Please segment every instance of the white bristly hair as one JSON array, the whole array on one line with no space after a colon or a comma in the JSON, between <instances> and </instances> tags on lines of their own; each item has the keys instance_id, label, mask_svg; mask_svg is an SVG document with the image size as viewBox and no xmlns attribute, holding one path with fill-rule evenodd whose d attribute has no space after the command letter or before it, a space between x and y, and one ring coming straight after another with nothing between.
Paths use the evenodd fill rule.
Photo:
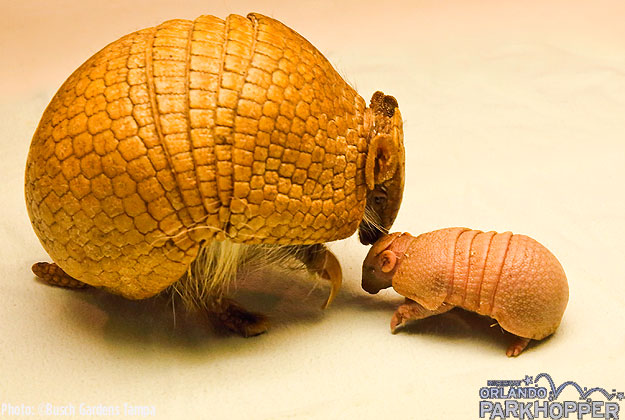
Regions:
<instances>
[{"instance_id":1,"label":"white bristly hair","mask_svg":"<svg viewBox=\"0 0 625 420\"><path fill-rule=\"evenodd\" d=\"M300 261L306 251L306 247L267 245L255 245L236 243L225 239L225 241L210 241L202 243L196 258L181 278L166 290L171 293L173 299L179 297L184 306L189 310L209 309L211 303L230 292L238 276L258 270L269 265L275 265L286 270L306 270L306 265Z\"/></svg>"}]
</instances>

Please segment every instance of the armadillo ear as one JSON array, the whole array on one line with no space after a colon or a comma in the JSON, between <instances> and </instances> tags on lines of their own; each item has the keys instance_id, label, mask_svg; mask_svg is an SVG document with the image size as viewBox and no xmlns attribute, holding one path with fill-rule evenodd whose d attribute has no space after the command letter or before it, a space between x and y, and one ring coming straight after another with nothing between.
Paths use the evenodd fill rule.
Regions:
<instances>
[{"instance_id":1,"label":"armadillo ear","mask_svg":"<svg viewBox=\"0 0 625 420\"><path fill-rule=\"evenodd\" d=\"M365 175L367 186L370 190L374 189L376 184L380 184L392 178L396 171L398 164L397 154L399 149L394 142L392 136L387 134L379 134L372 139L369 148L365 165Z\"/></svg>"},{"instance_id":2,"label":"armadillo ear","mask_svg":"<svg viewBox=\"0 0 625 420\"><path fill-rule=\"evenodd\" d=\"M385 273L391 272L394 268L396 264L397 260L397 256L393 251L389 250L385 250L385 251L381 253L379 257L381 266L381 271Z\"/></svg>"}]
</instances>

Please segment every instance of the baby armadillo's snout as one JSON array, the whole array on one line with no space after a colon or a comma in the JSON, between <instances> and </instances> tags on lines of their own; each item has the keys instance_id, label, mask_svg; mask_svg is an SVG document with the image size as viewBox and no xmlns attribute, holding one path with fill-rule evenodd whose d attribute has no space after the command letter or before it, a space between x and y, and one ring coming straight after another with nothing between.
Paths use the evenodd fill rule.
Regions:
<instances>
[{"instance_id":1,"label":"baby armadillo's snout","mask_svg":"<svg viewBox=\"0 0 625 420\"><path fill-rule=\"evenodd\" d=\"M381 289L389 287L391 283L386 284L380 276L375 267L371 265L367 266L363 265L362 282L362 288L367 292L371 294L377 294Z\"/></svg>"}]
</instances>

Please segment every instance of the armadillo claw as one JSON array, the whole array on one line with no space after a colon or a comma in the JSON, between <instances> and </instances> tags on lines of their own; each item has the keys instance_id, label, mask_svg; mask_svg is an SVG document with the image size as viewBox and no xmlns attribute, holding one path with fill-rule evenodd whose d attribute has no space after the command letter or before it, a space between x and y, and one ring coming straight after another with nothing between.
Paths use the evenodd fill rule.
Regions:
<instances>
[{"instance_id":1,"label":"armadillo claw","mask_svg":"<svg viewBox=\"0 0 625 420\"><path fill-rule=\"evenodd\" d=\"M320 273L320 277L331 282L331 286L330 293L326 302L322 305L322 309L327 309L338 293L341 287L342 281L342 270L339 261L333 253L326 249L325 254L323 267Z\"/></svg>"},{"instance_id":2,"label":"armadillo claw","mask_svg":"<svg viewBox=\"0 0 625 420\"><path fill-rule=\"evenodd\" d=\"M88 287L90 286L73 278L63 271L57 264L53 263L40 262L34 264L31 269L36 276L47 283L54 286L67 288L78 289Z\"/></svg>"}]
</instances>

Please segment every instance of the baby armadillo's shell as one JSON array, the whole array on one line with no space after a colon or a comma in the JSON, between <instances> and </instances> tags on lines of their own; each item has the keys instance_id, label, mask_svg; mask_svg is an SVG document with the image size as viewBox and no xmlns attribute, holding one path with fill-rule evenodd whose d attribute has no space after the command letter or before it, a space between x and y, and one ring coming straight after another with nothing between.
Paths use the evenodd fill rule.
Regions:
<instances>
[{"instance_id":1,"label":"baby armadillo's shell","mask_svg":"<svg viewBox=\"0 0 625 420\"><path fill-rule=\"evenodd\" d=\"M278 21L253 13L246 18L232 14L226 20L204 15L193 21L175 20L127 35L97 53L71 75L48 105L33 139L26 168L26 204L34 228L48 254L65 272L85 283L106 288L132 299L151 296L178 280L196 256L199 241L231 239L238 242L293 244L319 243L351 236L362 218L365 202L364 162L367 143L363 126L365 103L310 43Z\"/></svg>"},{"instance_id":2,"label":"baby armadillo's shell","mask_svg":"<svg viewBox=\"0 0 625 420\"><path fill-rule=\"evenodd\" d=\"M520 336L539 340L553 333L559 326L568 302L569 294L568 284L564 270L555 256L544 246L528 236L515 234L511 237L494 298L491 316L498 321L505 330Z\"/></svg>"},{"instance_id":3,"label":"baby armadillo's shell","mask_svg":"<svg viewBox=\"0 0 625 420\"><path fill-rule=\"evenodd\" d=\"M402 295L416 301L429 310L437 310L444 302L496 319L504 329L519 336L539 340L555 332L561 321L568 302L569 290L565 272L556 257L545 247L530 237L509 232L497 233L493 231L487 232L458 227L438 230L422 234L412 239L392 280L393 288Z\"/></svg>"}]
</instances>

